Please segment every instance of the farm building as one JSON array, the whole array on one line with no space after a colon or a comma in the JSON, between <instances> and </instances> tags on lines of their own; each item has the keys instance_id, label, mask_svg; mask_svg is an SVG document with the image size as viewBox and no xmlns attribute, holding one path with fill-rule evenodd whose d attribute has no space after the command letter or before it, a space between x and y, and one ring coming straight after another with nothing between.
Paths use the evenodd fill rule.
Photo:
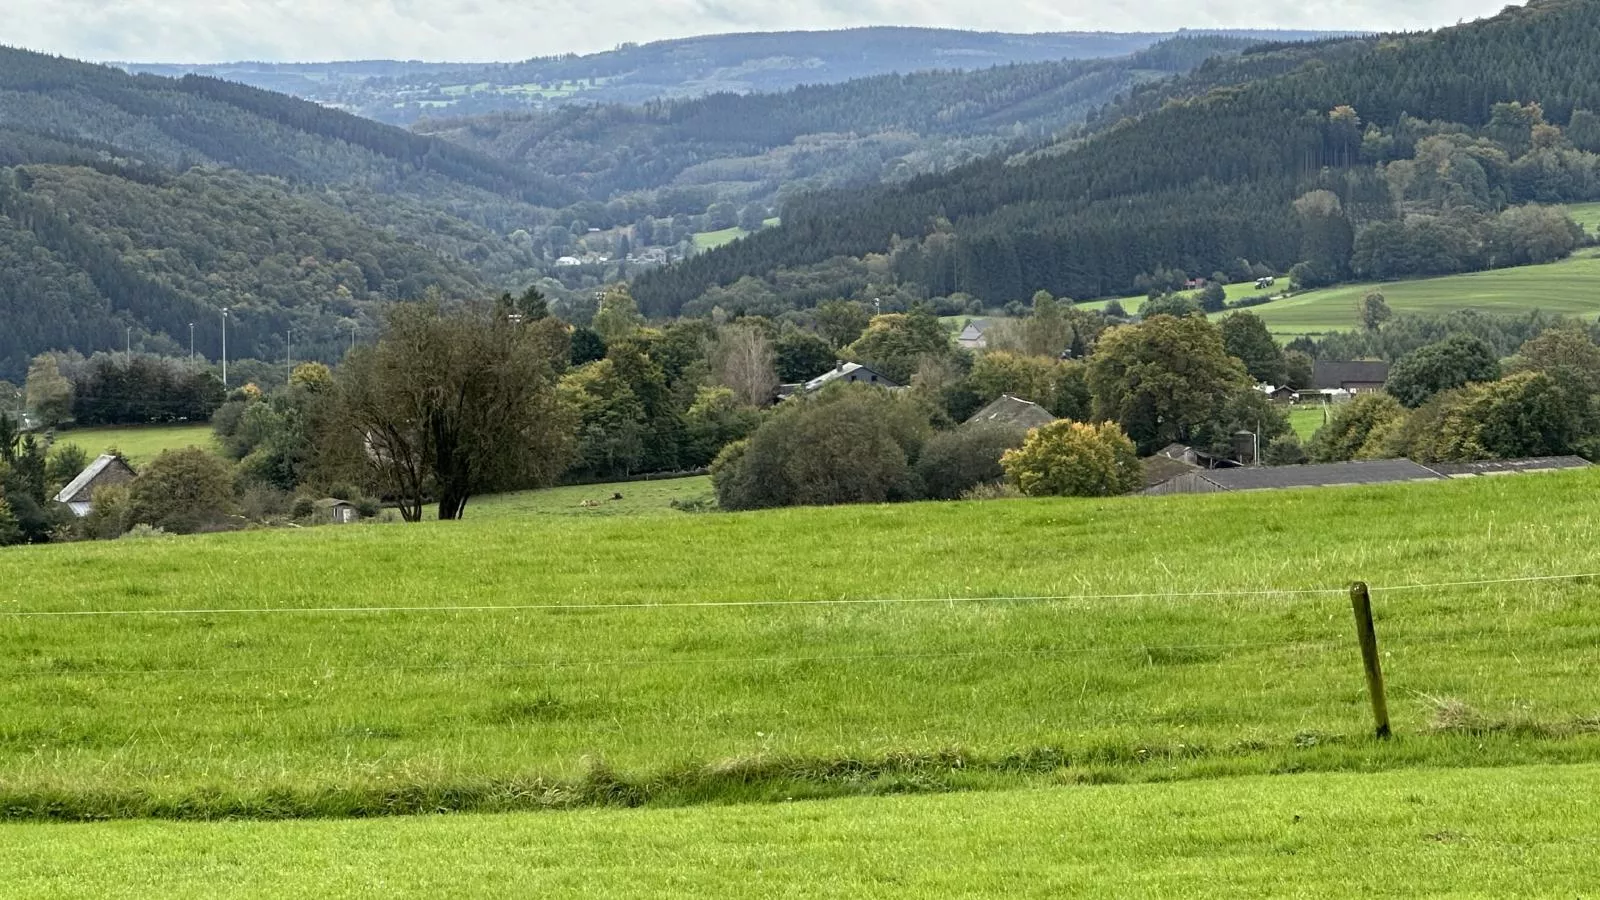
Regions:
<instances>
[{"instance_id":1,"label":"farm building","mask_svg":"<svg viewBox=\"0 0 1600 900\"><path fill-rule=\"evenodd\" d=\"M969 321L957 337L958 345L966 349L984 349L987 345L986 333L990 324L986 319L974 319Z\"/></svg>"},{"instance_id":2,"label":"farm building","mask_svg":"<svg viewBox=\"0 0 1600 900\"><path fill-rule=\"evenodd\" d=\"M1287 386L1275 386L1268 384L1260 384L1256 386L1256 390L1276 402L1285 403L1295 402L1299 394L1294 388Z\"/></svg>"},{"instance_id":3,"label":"farm building","mask_svg":"<svg viewBox=\"0 0 1600 900\"><path fill-rule=\"evenodd\" d=\"M1320 390L1342 389L1355 393L1375 392L1382 390L1388 378L1390 367L1389 363L1380 361L1357 361L1345 362L1317 361L1314 365L1314 387Z\"/></svg>"},{"instance_id":4,"label":"farm building","mask_svg":"<svg viewBox=\"0 0 1600 900\"><path fill-rule=\"evenodd\" d=\"M1549 457L1543 458L1424 465L1405 459L1368 460L1323 464L1275 467L1247 467L1189 471L1147 488L1143 493L1153 495L1265 490L1310 487L1383 484L1417 481L1440 481L1466 477L1541 472L1587 467L1590 463L1578 457Z\"/></svg>"},{"instance_id":5,"label":"farm building","mask_svg":"<svg viewBox=\"0 0 1600 900\"><path fill-rule=\"evenodd\" d=\"M1173 443L1157 452L1154 456L1184 463L1190 466L1208 469L1237 467L1242 464L1231 458L1210 453L1179 443Z\"/></svg>"},{"instance_id":6,"label":"farm building","mask_svg":"<svg viewBox=\"0 0 1600 900\"><path fill-rule=\"evenodd\" d=\"M988 424L1009 425L1029 430L1054 422L1057 418L1039 405L1007 394L1005 394L979 411L966 421L964 425Z\"/></svg>"},{"instance_id":7,"label":"farm building","mask_svg":"<svg viewBox=\"0 0 1600 900\"><path fill-rule=\"evenodd\" d=\"M134 480L136 472L117 454L102 454L71 482L59 492L55 501L67 504L78 518L87 516L92 509L94 492L98 489L126 484Z\"/></svg>"},{"instance_id":8,"label":"farm building","mask_svg":"<svg viewBox=\"0 0 1600 900\"><path fill-rule=\"evenodd\" d=\"M360 521L361 516L355 504L348 501L332 498L315 501L315 517L319 523L338 524L348 524Z\"/></svg>"},{"instance_id":9,"label":"farm building","mask_svg":"<svg viewBox=\"0 0 1600 900\"><path fill-rule=\"evenodd\" d=\"M830 384L836 382L863 383L889 388L896 388L901 386L871 369L858 363L849 363L840 361L835 368L801 385L800 392L811 394Z\"/></svg>"},{"instance_id":10,"label":"farm building","mask_svg":"<svg viewBox=\"0 0 1600 900\"><path fill-rule=\"evenodd\" d=\"M1556 471L1589 467L1590 463L1581 457L1573 456L1560 456L1505 460L1490 460L1462 463L1431 463L1428 467L1447 477L1456 478Z\"/></svg>"}]
</instances>

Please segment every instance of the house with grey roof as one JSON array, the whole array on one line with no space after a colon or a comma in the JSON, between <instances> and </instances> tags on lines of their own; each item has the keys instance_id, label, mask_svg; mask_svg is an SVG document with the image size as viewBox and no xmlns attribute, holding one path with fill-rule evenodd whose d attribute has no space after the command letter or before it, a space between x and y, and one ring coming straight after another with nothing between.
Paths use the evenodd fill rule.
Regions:
<instances>
[{"instance_id":1,"label":"house with grey roof","mask_svg":"<svg viewBox=\"0 0 1600 900\"><path fill-rule=\"evenodd\" d=\"M1050 424L1057 418L1038 404L1004 393L1002 396L983 408L967 420L964 425L990 424L1012 426L1027 430Z\"/></svg>"},{"instance_id":2,"label":"house with grey roof","mask_svg":"<svg viewBox=\"0 0 1600 900\"><path fill-rule=\"evenodd\" d=\"M87 516L92 509L94 492L102 488L127 484L135 478L136 472L117 454L102 454L55 496L56 502L66 503L77 517Z\"/></svg>"},{"instance_id":3,"label":"house with grey roof","mask_svg":"<svg viewBox=\"0 0 1600 900\"><path fill-rule=\"evenodd\" d=\"M987 345L986 332L990 326L990 322L985 319L971 319L965 326L956 339L958 346L968 349L984 349Z\"/></svg>"},{"instance_id":4,"label":"house with grey roof","mask_svg":"<svg viewBox=\"0 0 1600 900\"><path fill-rule=\"evenodd\" d=\"M830 384L838 382L849 383L863 383L888 388L897 388L901 386L866 366L856 363L839 361L835 368L804 383L797 393L812 394Z\"/></svg>"},{"instance_id":5,"label":"house with grey roof","mask_svg":"<svg viewBox=\"0 0 1600 900\"><path fill-rule=\"evenodd\" d=\"M1314 387L1319 390L1333 390L1340 389L1355 393L1377 392L1383 389L1389 375L1390 364L1382 361L1354 361L1342 362L1318 360L1314 364Z\"/></svg>"}]
</instances>

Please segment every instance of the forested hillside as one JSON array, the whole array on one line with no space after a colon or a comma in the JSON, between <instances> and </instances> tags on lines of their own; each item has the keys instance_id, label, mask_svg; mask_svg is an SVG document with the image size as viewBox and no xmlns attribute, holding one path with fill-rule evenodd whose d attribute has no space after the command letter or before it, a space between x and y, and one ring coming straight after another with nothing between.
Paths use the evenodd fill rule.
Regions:
<instances>
[{"instance_id":1,"label":"forested hillside","mask_svg":"<svg viewBox=\"0 0 1600 900\"><path fill-rule=\"evenodd\" d=\"M1600 190L1600 122L1590 110L1600 110L1600 1L1541 0L1482 22L1427 34L1324 44L1308 48L1265 48L1250 65L1267 74L1293 62L1292 71L1224 86L1200 97L1170 102L1082 143L1020 160L997 157L900 186L798 199L784 208L784 226L640 279L637 295L653 314L671 314L713 287L844 256L891 252L895 277L936 295L964 292L993 303L1024 298L1035 289L1080 298L1132 292L1142 276L1168 269L1208 274L1251 260L1281 270L1306 262L1307 283L1334 280L1361 268L1384 277L1509 264L1515 254L1494 250L1494 220L1510 204L1588 200ZM1225 69L1203 70L1195 77L1237 82Z\"/></svg>"},{"instance_id":2,"label":"forested hillside","mask_svg":"<svg viewBox=\"0 0 1600 900\"><path fill-rule=\"evenodd\" d=\"M1251 44L1242 38L1176 38L1123 58L1002 66L973 72L941 71L875 77L772 94L720 94L695 100L568 108L548 113L493 116L422 124L419 129L582 188L591 200L604 201L622 193L674 187L681 193L705 188L718 200L772 202L777 195L792 196L807 190L901 180L976 159L1019 141L1048 139L1139 87L1186 73L1210 58L1236 55Z\"/></svg>"},{"instance_id":3,"label":"forested hillside","mask_svg":"<svg viewBox=\"0 0 1600 900\"><path fill-rule=\"evenodd\" d=\"M622 46L608 52L535 58L515 63L480 65L385 61L302 64L232 63L211 65L125 64L130 71L172 76L199 74L228 79L333 105L381 121L407 125L422 118L547 109L569 104L639 104L661 98L690 98L723 92L781 92L803 85L830 84L888 74L938 70L976 70L1006 65L1126 56L1174 36L1170 33L1080 33L1004 34L928 28L880 27L826 31L714 35ZM1299 40L1314 37L1313 32L1224 32L1248 40Z\"/></svg>"},{"instance_id":4,"label":"forested hillside","mask_svg":"<svg viewBox=\"0 0 1600 900\"><path fill-rule=\"evenodd\" d=\"M0 171L0 342L0 378L19 380L31 356L48 349L97 350L131 346L180 356L188 353L189 323L194 323L196 351L212 360L220 356L222 307L230 308L229 343L232 357L283 358L290 328L299 358L336 358L354 333L369 336L377 330L385 303L422 297L433 286L453 296L471 296L487 290L471 269L275 183L234 172L194 170L178 177L143 172L135 178L83 167L29 166Z\"/></svg>"}]
</instances>

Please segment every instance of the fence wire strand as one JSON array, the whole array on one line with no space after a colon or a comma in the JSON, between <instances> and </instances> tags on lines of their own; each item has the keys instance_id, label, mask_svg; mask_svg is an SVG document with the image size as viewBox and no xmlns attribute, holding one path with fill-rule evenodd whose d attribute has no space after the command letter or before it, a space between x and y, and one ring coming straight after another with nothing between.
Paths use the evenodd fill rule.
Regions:
<instances>
[{"instance_id":1,"label":"fence wire strand","mask_svg":"<svg viewBox=\"0 0 1600 900\"><path fill-rule=\"evenodd\" d=\"M1327 588L1256 589L1085 594L1027 595L982 597L850 598L779 600L774 599L675 602L653 601L615 603L544 603L532 604L276 607L162 608L70 610L0 610L0 618L87 618L106 617L264 615L285 614L370 615L405 613L582 612L756 608L921 605L1039 604L1072 602L1324 596L1344 595L1349 587ZM1600 573L1582 573L1368 587L1374 594L1543 582L1576 581L1600 578Z\"/></svg>"}]
</instances>

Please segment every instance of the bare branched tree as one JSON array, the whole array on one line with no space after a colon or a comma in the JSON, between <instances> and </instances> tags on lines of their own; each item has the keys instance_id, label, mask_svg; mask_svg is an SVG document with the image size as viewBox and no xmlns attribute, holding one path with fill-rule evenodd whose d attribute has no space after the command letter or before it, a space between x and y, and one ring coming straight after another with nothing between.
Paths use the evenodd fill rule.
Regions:
<instances>
[{"instance_id":1,"label":"bare branched tree","mask_svg":"<svg viewBox=\"0 0 1600 900\"><path fill-rule=\"evenodd\" d=\"M735 324L722 329L715 354L716 370L721 383L734 391L739 400L749 406L761 407L771 403L779 383L776 373L776 356L771 342L760 329L753 325Z\"/></svg>"}]
</instances>

